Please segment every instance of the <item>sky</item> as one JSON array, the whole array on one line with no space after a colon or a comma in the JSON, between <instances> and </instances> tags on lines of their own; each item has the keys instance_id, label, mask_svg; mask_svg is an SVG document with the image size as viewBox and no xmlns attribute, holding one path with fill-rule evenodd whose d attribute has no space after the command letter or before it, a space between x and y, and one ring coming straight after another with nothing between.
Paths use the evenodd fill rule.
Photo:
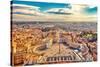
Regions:
<instances>
[{"instance_id":1,"label":"sky","mask_svg":"<svg viewBox=\"0 0 100 67\"><path fill-rule=\"evenodd\" d=\"M65 17L63 18L67 17L71 17L70 18L72 17L73 18L77 16L78 17L84 17L82 18L86 17L84 18L95 17L97 14L97 6L95 5L81 4L76 4L66 3L68 2L64 3L58 3L44 2L32 1L28 0L30 1L18 0L12 0L11 4L13 5L13 12L12 12L15 17L19 16L18 17L20 16L18 15L23 15L23 17L34 16L38 17L37 16L39 17L37 18L42 18L39 16L44 16L45 20L47 18L48 19L49 18L54 19L54 18L57 19L58 17L62 18ZM53 18L51 18L52 16ZM56 17L53 17L54 16ZM90 17L87 17L88 16Z\"/></svg>"},{"instance_id":2,"label":"sky","mask_svg":"<svg viewBox=\"0 0 100 67\"><path fill-rule=\"evenodd\" d=\"M16 0L15 2L15 0L11 3L16 4L22 4L26 5L35 6L41 7L40 10L42 11L47 10L51 8L63 8L68 7L69 9L69 6L67 6L71 4L67 4L62 3L58 4L60 3L51 3L41 2L37 2L33 1L35 2L29 1L20 1L20 2Z\"/></svg>"}]
</instances>

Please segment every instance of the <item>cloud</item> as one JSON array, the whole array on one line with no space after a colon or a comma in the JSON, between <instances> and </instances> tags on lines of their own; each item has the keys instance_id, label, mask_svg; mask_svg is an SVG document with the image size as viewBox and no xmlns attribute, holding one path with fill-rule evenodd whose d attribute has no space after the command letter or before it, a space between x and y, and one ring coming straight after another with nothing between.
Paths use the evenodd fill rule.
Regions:
<instances>
[{"instance_id":1,"label":"cloud","mask_svg":"<svg viewBox=\"0 0 100 67\"><path fill-rule=\"evenodd\" d=\"M19 4L12 4L13 7L17 7L15 6L19 7L28 8L38 10L40 7L27 5Z\"/></svg>"},{"instance_id":2,"label":"cloud","mask_svg":"<svg viewBox=\"0 0 100 67\"><path fill-rule=\"evenodd\" d=\"M42 15L42 14L39 9L41 7L33 6L26 5L18 4L14 4L12 5L13 9L12 12L13 14L26 15L33 15L37 16L38 15Z\"/></svg>"},{"instance_id":3,"label":"cloud","mask_svg":"<svg viewBox=\"0 0 100 67\"><path fill-rule=\"evenodd\" d=\"M72 14L71 10L68 8L53 8L49 9L45 11L46 13L59 14L66 14L64 15L68 14L66 15Z\"/></svg>"},{"instance_id":4,"label":"cloud","mask_svg":"<svg viewBox=\"0 0 100 67\"><path fill-rule=\"evenodd\" d=\"M71 9L67 8L55 8L49 9L43 12L45 13L42 13L39 9L40 7L35 6L21 5L17 4L17 5L16 4L12 6L16 6L17 6L17 8L15 7L13 8L13 12L15 12L13 15L13 20L16 21L47 21L60 22L64 22L68 21L69 23L69 21L74 22L72 21L77 22L83 22L92 21L96 21L97 20L96 17L97 16L85 15L83 12L86 7L90 7L87 5L78 5L80 4L75 5L77 4L71 5L73 7ZM67 14L70 13L70 15ZM54 14L51 14L52 13Z\"/></svg>"},{"instance_id":5,"label":"cloud","mask_svg":"<svg viewBox=\"0 0 100 67\"><path fill-rule=\"evenodd\" d=\"M84 15L84 13L83 13L85 8L87 8L89 6L85 4L70 4L71 8L52 8L45 11L45 12L55 14L59 14L72 15Z\"/></svg>"},{"instance_id":6,"label":"cloud","mask_svg":"<svg viewBox=\"0 0 100 67\"><path fill-rule=\"evenodd\" d=\"M89 5L89 8L94 8L98 6L95 5Z\"/></svg>"}]
</instances>

